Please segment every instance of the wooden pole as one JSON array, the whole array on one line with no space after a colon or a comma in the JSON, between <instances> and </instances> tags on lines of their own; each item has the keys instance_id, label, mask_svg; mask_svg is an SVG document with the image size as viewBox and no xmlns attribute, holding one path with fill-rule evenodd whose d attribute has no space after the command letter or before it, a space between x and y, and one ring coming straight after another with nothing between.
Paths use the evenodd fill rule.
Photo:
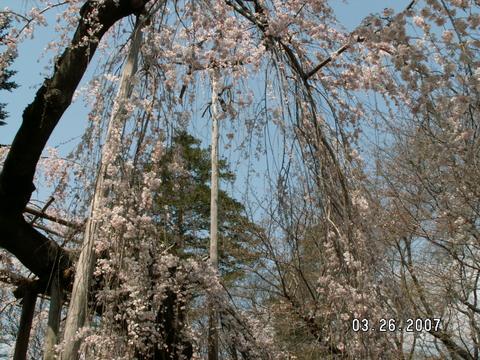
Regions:
<instances>
[{"instance_id":1,"label":"wooden pole","mask_svg":"<svg viewBox=\"0 0 480 360\"><path fill-rule=\"evenodd\" d=\"M15 347L14 355L13 360L26 360L27 356L28 347L30 334L37 296L37 293L32 291L27 291L24 296L22 302L22 310L18 332Z\"/></svg>"},{"instance_id":2,"label":"wooden pole","mask_svg":"<svg viewBox=\"0 0 480 360\"><path fill-rule=\"evenodd\" d=\"M55 360L55 352L54 348L57 343L58 345L59 335L59 327L60 323L62 306L63 302L63 291L61 285L57 276L53 280L51 285L50 292L50 302L49 313L44 345L44 360Z\"/></svg>"},{"instance_id":3,"label":"wooden pole","mask_svg":"<svg viewBox=\"0 0 480 360\"><path fill-rule=\"evenodd\" d=\"M219 116L218 111L218 98L219 88L218 83L219 79L216 70L212 78L212 98L211 102L212 116L211 163L211 201L210 216L211 220L210 227L210 260L213 267L218 271L218 188L219 184L218 177L218 143L219 131L218 120ZM218 323L218 318L216 309L210 297L209 312L208 347L208 360L218 360L218 333L217 329Z\"/></svg>"}]
</instances>

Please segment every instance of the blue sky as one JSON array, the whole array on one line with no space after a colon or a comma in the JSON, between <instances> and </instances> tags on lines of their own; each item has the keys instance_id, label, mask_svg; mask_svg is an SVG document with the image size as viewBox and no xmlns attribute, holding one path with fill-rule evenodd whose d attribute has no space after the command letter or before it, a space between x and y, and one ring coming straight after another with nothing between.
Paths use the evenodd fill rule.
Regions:
<instances>
[{"instance_id":1,"label":"blue sky","mask_svg":"<svg viewBox=\"0 0 480 360\"><path fill-rule=\"evenodd\" d=\"M17 89L10 93L3 91L0 94L1 101L7 104L6 110L9 114L6 126L0 128L0 143L5 144L10 144L20 124L23 110L33 99L36 92L43 82L45 78L52 74L46 67L54 54L51 52L43 52L49 42L54 40L57 35L54 30L55 20L55 13L53 12L47 14L48 27L38 27L35 33L35 37L24 42L20 45L17 57L11 68L17 72L13 79L19 86ZM85 126L86 111L81 104L81 101L70 106L60 122L59 126L55 130L49 142L49 146L56 146L74 137L80 136ZM20 11L27 11L35 5L36 1L23 1L1 0L0 5L2 8L6 6L13 10ZM89 77L85 77L83 83Z\"/></svg>"}]
</instances>

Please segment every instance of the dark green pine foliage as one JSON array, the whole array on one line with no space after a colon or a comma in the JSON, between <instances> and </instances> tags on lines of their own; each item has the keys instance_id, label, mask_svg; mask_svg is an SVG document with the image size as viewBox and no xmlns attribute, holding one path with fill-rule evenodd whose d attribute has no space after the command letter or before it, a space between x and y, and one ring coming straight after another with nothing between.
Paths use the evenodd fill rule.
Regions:
<instances>
[{"instance_id":1,"label":"dark green pine foliage","mask_svg":"<svg viewBox=\"0 0 480 360\"><path fill-rule=\"evenodd\" d=\"M5 90L10 91L16 88L17 84L9 79L17 72L7 69L2 70L4 71L0 71L0 90ZM4 39L9 25L8 21L2 23L0 20L0 45L2 45L2 39ZM4 120L6 119L8 115L4 109L6 104L0 102L0 126L5 124ZM10 59L9 65L14 60Z\"/></svg>"},{"instance_id":2,"label":"dark green pine foliage","mask_svg":"<svg viewBox=\"0 0 480 360\"><path fill-rule=\"evenodd\" d=\"M161 173L162 181L161 191L156 196L157 214L161 214L158 219L166 230L165 234L167 243L173 245L176 253L181 256L192 256L207 257L209 247L210 211L210 191L211 169L210 150L200 148L200 141L184 131L173 138L172 144L166 151L162 159ZM244 206L225 192L219 190L219 264L221 273L225 281L232 281L242 276L242 265L251 264L255 261L255 235L257 226L248 220L245 214ZM225 160L219 160L219 178L222 183L234 181L235 176L230 170Z\"/></svg>"}]
</instances>

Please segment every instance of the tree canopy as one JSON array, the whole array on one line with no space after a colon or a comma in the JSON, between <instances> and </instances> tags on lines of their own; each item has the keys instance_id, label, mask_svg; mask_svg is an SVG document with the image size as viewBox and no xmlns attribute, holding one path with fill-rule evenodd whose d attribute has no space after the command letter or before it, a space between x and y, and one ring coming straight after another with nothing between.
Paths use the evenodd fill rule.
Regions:
<instances>
[{"instance_id":1,"label":"tree canopy","mask_svg":"<svg viewBox=\"0 0 480 360\"><path fill-rule=\"evenodd\" d=\"M49 73L22 114L21 123L10 145L0 147L0 281L6 285L0 289L0 334L0 353L19 359L208 359L475 359L479 357L479 214L480 4L474 0L413 0L367 15L352 32L338 20L336 2L324 0L227 0L223 1L97 0L58 2L39 0L30 11L18 5L0 10L0 90L15 90L11 64L23 42L37 35L39 26L50 26L52 39L48 44ZM51 143L51 133L70 120L87 124L71 152L64 153ZM66 120L65 113L77 98L84 100L83 110ZM221 152L218 171L220 191L215 185L217 151ZM219 238L217 270L215 232L217 224ZM347 2L343 8L357 9Z\"/></svg>"}]
</instances>

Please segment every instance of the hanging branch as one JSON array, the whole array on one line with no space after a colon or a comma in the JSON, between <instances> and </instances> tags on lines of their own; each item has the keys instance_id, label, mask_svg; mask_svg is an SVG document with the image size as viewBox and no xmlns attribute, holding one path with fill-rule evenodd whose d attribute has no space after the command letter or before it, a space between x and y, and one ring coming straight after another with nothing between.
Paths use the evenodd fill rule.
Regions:
<instances>
[{"instance_id":1,"label":"hanging branch","mask_svg":"<svg viewBox=\"0 0 480 360\"><path fill-rule=\"evenodd\" d=\"M334 52L333 54L326 58L317 65L313 67L310 71L305 74L305 80L307 80L317 73L320 70L331 62L337 57L347 50L351 48L355 43L363 43L366 39L365 37L357 36L355 41L344 45ZM400 14L404 13L410 10L415 4L416 0L412 0L410 3ZM374 32L377 33L383 29L380 29ZM390 26L391 22L386 26Z\"/></svg>"},{"instance_id":2,"label":"hanging branch","mask_svg":"<svg viewBox=\"0 0 480 360\"><path fill-rule=\"evenodd\" d=\"M80 342L76 335L77 331L85 325L86 321L88 305L88 294L95 261L94 246L95 238L98 227L98 221L97 214L101 206L104 190L104 182L109 159L108 155L114 141L114 134L117 127L125 122L124 110L133 89L132 79L137 70L139 53L142 40L142 28L144 24L143 20L137 20L126 63L123 70L116 99L118 103L118 107L109 120L105 145L102 152L99 169L96 180L92 203L90 209L90 215L87 221L81 253L76 265L75 276L64 333L65 346L61 355L61 359L77 359Z\"/></svg>"},{"instance_id":3,"label":"hanging branch","mask_svg":"<svg viewBox=\"0 0 480 360\"><path fill-rule=\"evenodd\" d=\"M230 0L226 0L226 4L232 7L237 12L259 28L270 41L278 43L285 53L291 66L297 74L303 81L306 85L308 80L320 70L331 62L337 57L349 49L355 44L364 42L367 38L359 36L355 36L355 41L344 45L311 69L310 71L306 71L298 59L293 50L278 37L270 35L266 35L267 30L269 25L265 17L265 12L261 3L257 0L246 0L244 1L254 2L255 12L254 14L241 0L236 0L235 3ZM412 0L400 14L402 14L412 9L417 0ZM383 29L379 29L374 33L377 33ZM386 26L390 26L391 22Z\"/></svg>"}]
</instances>

